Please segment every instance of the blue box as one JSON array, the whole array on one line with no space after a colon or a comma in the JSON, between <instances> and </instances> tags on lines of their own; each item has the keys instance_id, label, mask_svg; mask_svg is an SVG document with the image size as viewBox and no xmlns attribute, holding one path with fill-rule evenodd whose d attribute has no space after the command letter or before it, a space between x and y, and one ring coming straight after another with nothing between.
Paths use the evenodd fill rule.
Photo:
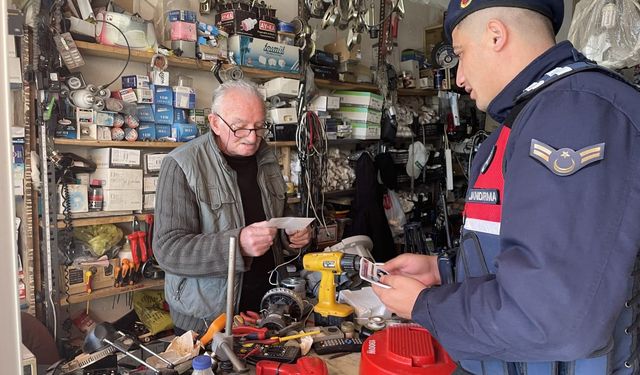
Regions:
<instances>
[{"instance_id":1,"label":"blue box","mask_svg":"<svg viewBox=\"0 0 640 375\"><path fill-rule=\"evenodd\" d=\"M187 142L197 137L198 135L198 130L196 124L183 124L177 123L172 125L171 130L172 138L175 138L177 142Z\"/></svg>"},{"instance_id":2,"label":"blue box","mask_svg":"<svg viewBox=\"0 0 640 375\"><path fill-rule=\"evenodd\" d=\"M188 109L195 109L196 99L195 93L193 89L189 87L179 86L175 86L173 89L173 107L177 108Z\"/></svg>"},{"instance_id":3,"label":"blue box","mask_svg":"<svg viewBox=\"0 0 640 375\"><path fill-rule=\"evenodd\" d=\"M194 11L186 10L170 10L167 15L169 22L180 21L190 23L197 23L197 16Z\"/></svg>"},{"instance_id":4,"label":"blue box","mask_svg":"<svg viewBox=\"0 0 640 375\"><path fill-rule=\"evenodd\" d=\"M121 79L123 89L127 88L131 88L135 89L140 88L149 88L150 81L148 76L142 75L130 75L126 76L122 76Z\"/></svg>"},{"instance_id":5,"label":"blue box","mask_svg":"<svg viewBox=\"0 0 640 375\"><path fill-rule=\"evenodd\" d=\"M165 105L154 104L153 106L154 116L156 124L164 124L169 125L173 124L174 114L173 107Z\"/></svg>"},{"instance_id":6,"label":"blue box","mask_svg":"<svg viewBox=\"0 0 640 375\"><path fill-rule=\"evenodd\" d=\"M141 123L138 128L138 141L152 141L156 140L156 127L155 123Z\"/></svg>"},{"instance_id":7,"label":"blue box","mask_svg":"<svg viewBox=\"0 0 640 375\"><path fill-rule=\"evenodd\" d=\"M151 85L154 95L154 103L156 104L173 106L173 90L171 87L167 86Z\"/></svg>"},{"instance_id":8,"label":"blue box","mask_svg":"<svg viewBox=\"0 0 640 375\"><path fill-rule=\"evenodd\" d=\"M156 124L155 127L156 134L156 138L157 140L161 140L164 138L170 138L172 134L172 125L158 124Z\"/></svg>"},{"instance_id":9,"label":"blue box","mask_svg":"<svg viewBox=\"0 0 640 375\"><path fill-rule=\"evenodd\" d=\"M178 108L174 108L174 123L188 123L188 121L187 110L185 109Z\"/></svg>"},{"instance_id":10,"label":"blue box","mask_svg":"<svg viewBox=\"0 0 640 375\"><path fill-rule=\"evenodd\" d=\"M154 114L154 110L150 104L138 104L137 107L137 115L140 122L151 122L151 123L155 122Z\"/></svg>"}]
</instances>

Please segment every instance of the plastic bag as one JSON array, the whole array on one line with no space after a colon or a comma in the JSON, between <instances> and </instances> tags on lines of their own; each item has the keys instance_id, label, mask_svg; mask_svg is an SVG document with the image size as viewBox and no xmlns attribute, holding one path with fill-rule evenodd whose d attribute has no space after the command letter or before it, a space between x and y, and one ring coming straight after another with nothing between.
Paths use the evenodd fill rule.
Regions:
<instances>
[{"instance_id":1,"label":"plastic bag","mask_svg":"<svg viewBox=\"0 0 640 375\"><path fill-rule=\"evenodd\" d=\"M586 57L605 67L616 69L635 66L640 63L640 0L582 0L576 6L568 37L577 49L584 53Z\"/></svg>"},{"instance_id":2,"label":"plastic bag","mask_svg":"<svg viewBox=\"0 0 640 375\"><path fill-rule=\"evenodd\" d=\"M87 244L91 253L98 258L104 254L119 243L123 237L123 233L121 229L112 224L104 224L102 225L96 225L74 228L73 233L74 238Z\"/></svg>"},{"instance_id":3,"label":"plastic bag","mask_svg":"<svg viewBox=\"0 0 640 375\"><path fill-rule=\"evenodd\" d=\"M387 192L384 196L383 200L383 205L385 209L385 213L391 230L394 236L403 235L404 232L403 227L407 222L406 217L404 212L399 198L396 192L392 190L387 190Z\"/></svg>"},{"instance_id":4,"label":"plastic bag","mask_svg":"<svg viewBox=\"0 0 640 375\"><path fill-rule=\"evenodd\" d=\"M169 329L173 327L172 319L169 312L163 309L164 299L164 291L160 290L146 290L142 291L136 291L133 295L133 301L134 309L140 320L150 332L153 335Z\"/></svg>"}]
</instances>

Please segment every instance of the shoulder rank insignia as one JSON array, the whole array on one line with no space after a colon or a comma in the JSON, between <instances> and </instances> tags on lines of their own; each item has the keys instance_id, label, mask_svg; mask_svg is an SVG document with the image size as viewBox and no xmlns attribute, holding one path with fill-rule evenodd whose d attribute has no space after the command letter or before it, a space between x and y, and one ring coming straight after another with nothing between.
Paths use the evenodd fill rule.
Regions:
<instances>
[{"instance_id":1,"label":"shoulder rank insignia","mask_svg":"<svg viewBox=\"0 0 640 375\"><path fill-rule=\"evenodd\" d=\"M556 150L552 147L535 139L531 139L530 156L539 161L551 171L558 176L568 176L575 173L584 167L594 162L604 159L605 143L601 143L585 147L577 151L567 148L563 148Z\"/></svg>"}]
</instances>

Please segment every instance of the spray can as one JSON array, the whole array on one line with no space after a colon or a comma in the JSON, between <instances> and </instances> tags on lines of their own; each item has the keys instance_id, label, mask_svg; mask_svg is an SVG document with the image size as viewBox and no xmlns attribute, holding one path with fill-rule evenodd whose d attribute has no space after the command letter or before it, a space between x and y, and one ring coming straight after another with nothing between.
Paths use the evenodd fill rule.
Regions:
<instances>
[{"instance_id":1,"label":"spray can","mask_svg":"<svg viewBox=\"0 0 640 375\"><path fill-rule=\"evenodd\" d=\"M92 179L90 185L88 195L89 211L93 212L98 211L102 211L103 207L103 191L101 183L101 180L97 179Z\"/></svg>"}]
</instances>

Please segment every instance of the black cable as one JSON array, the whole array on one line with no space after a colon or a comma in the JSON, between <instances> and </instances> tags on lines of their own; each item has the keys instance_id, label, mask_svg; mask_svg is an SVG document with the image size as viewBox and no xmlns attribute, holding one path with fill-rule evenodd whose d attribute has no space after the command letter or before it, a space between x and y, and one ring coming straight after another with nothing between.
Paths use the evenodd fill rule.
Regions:
<instances>
[{"instance_id":1,"label":"black cable","mask_svg":"<svg viewBox=\"0 0 640 375\"><path fill-rule=\"evenodd\" d=\"M128 52L128 54L126 62L120 73L111 81L107 84L98 86L101 89L106 88L108 87L121 77L124 73L130 61L131 57L131 48L126 36L121 29L114 24L108 21L104 20L97 20L97 22L102 22L110 25L114 27L122 36L127 46ZM94 37L96 37L97 33L93 33L96 34ZM95 26L94 29L95 31Z\"/></svg>"}]
</instances>

